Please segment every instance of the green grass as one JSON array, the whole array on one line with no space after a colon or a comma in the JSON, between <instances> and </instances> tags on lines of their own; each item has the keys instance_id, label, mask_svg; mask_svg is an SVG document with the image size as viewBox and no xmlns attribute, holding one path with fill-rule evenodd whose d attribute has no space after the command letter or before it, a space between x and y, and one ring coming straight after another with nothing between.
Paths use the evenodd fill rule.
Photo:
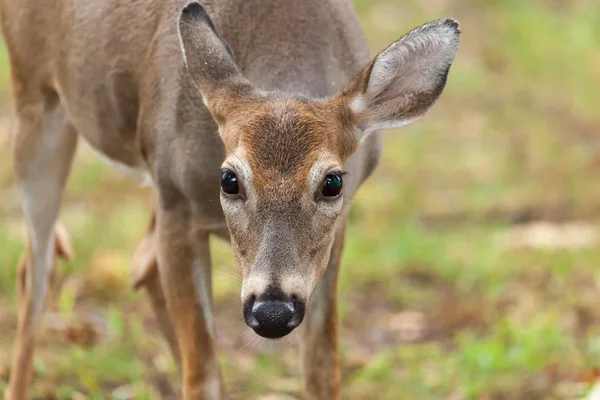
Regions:
<instances>
[{"instance_id":1,"label":"green grass","mask_svg":"<svg viewBox=\"0 0 600 400\"><path fill-rule=\"evenodd\" d=\"M437 1L354 0L374 54L418 24L448 15L462 21L461 46L444 95L424 120L401 131L386 132L382 164L354 199L340 280L341 346L345 399L574 399L589 388L578 379L600 364L600 246L559 250L506 247L504 240L514 231L509 219L496 217L526 209L546 219L585 221L597 230L600 219L600 140L600 96L600 3L592 1ZM72 263L60 263L57 279L62 289L40 338L35 364L36 379L31 391L40 399L169 398L178 384L177 371L158 333L145 295L130 290L129 258L145 231L151 202L150 193L134 187L91 156L85 148L80 151L65 196L62 217L73 238L76 257ZM239 284L229 246L217 239L213 240L214 286L221 342L219 351L228 390L239 399L258 399L269 392L299 397L302 389L296 348L254 352L246 347L240 315ZM8 134L0 137L0 332L0 394L5 384L16 319L15 266L25 243L19 201L12 178ZM102 332L90 346L81 345L66 331L91 314ZM6 51L0 51L0 88L8 100Z\"/></svg>"}]
</instances>

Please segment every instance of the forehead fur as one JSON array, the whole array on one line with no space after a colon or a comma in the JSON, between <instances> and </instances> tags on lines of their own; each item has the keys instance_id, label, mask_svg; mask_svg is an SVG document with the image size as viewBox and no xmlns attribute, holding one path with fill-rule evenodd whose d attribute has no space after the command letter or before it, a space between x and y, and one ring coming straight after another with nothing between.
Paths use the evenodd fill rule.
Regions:
<instances>
[{"instance_id":1,"label":"forehead fur","mask_svg":"<svg viewBox=\"0 0 600 400\"><path fill-rule=\"evenodd\" d=\"M292 174L315 157L315 153L328 147L327 123L325 119L317 114L309 105L297 100L282 100L278 101L267 102L249 124L240 140L249 155L249 161L253 168L272 170L284 175Z\"/></svg>"},{"instance_id":2,"label":"forehead fur","mask_svg":"<svg viewBox=\"0 0 600 400\"><path fill-rule=\"evenodd\" d=\"M286 188L300 190L304 188L309 171L314 162L325 153L333 159L342 163L355 147L354 134L347 134L343 121L343 117L331 103L327 104L303 99L271 99L262 103L249 117L240 130L237 143L243 147L254 176L255 189L266 188L285 180L289 180Z\"/></svg>"}]
</instances>

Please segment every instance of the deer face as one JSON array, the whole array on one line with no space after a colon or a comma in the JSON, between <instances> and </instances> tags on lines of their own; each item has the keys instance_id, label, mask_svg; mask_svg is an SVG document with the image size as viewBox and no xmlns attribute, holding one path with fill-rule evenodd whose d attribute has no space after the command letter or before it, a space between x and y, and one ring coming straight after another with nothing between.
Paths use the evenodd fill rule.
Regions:
<instances>
[{"instance_id":1,"label":"deer face","mask_svg":"<svg viewBox=\"0 0 600 400\"><path fill-rule=\"evenodd\" d=\"M306 305L314 287L326 270L337 220L344 212L344 163L368 134L378 129L391 128L409 124L425 113L441 94L458 45L459 31L456 21L446 19L427 24L410 32L377 56L340 94L328 99L305 99L294 95L263 92L244 78L237 67L228 46L219 36L204 9L197 3L190 3L183 10L179 25L182 48L188 70L218 126L227 154L221 168L221 203L229 228L234 254L243 276L242 299L246 323L262 337L277 338L285 336L302 322Z\"/></svg>"},{"instance_id":2,"label":"deer face","mask_svg":"<svg viewBox=\"0 0 600 400\"><path fill-rule=\"evenodd\" d=\"M221 203L227 220L234 252L244 280L242 292L246 323L264 337L280 337L288 333L302 321L305 305L316 282L324 273L332 243L335 224L344 207L343 170L344 160L355 145L351 131L346 133L329 111L327 105L287 98L262 100L254 109L231 128L225 127L222 134L233 140L228 145L228 154L221 168ZM278 316L282 321L271 319L271 314Z\"/></svg>"}]
</instances>

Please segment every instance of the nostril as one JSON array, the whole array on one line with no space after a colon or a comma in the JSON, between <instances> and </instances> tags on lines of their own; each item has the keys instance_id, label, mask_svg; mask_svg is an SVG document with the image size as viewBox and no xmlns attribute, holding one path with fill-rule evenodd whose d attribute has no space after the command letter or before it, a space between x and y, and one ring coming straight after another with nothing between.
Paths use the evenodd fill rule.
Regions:
<instances>
[{"instance_id":1,"label":"nostril","mask_svg":"<svg viewBox=\"0 0 600 400\"><path fill-rule=\"evenodd\" d=\"M253 295L245 302L243 309L243 313L245 322L250 328L255 329L259 327L259 323L254 316L253 313L256 297L257 296Z\"/></svg>"},{"instance_id":2,"label":"nostril","mask_svg":"<svg viewBox=\"0 0 600 400\"><path fill-rule=\"evenodd\" d=\"M291 311L289 312L294 313L295 309L293 302L284 302L286 308L287 306L288 311Z\"/></svg>"},{"instance_id":3,"label":"nostril","mask_svg":"<svg viewBox=\"0 0 600 400\"><path fill-rule=\"evenodd\" d=\"M288 322L287 326L291 329L293 329L299 326L303 320L305 312L305 306L304 302L300 301L295 295L292 295L292 300L294 312L292 319Z\"/></svg>"},{"instance_id":4,"label":"nostril","mask_svg":"<svg viewBox=\"0 0 600 400\"><path fill-rule=\"evenodd\" d=\"M252 311L253 313L257 311L257 309L263 305L264 303L260 301L258 302L253 302L252 309Z\"/></svg>"}]
</instances>

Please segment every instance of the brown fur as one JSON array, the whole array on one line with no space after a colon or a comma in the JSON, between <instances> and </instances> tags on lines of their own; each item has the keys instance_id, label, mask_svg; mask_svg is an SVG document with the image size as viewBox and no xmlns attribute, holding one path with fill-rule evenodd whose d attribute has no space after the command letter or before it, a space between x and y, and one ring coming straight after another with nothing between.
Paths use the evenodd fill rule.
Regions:
<instances>
[{"instance_id":1,"label":"brown fur","mask_svg":"<svg viewBox=\"0 0 600 400\"><path fill-rule=\"evenodd\" d=\"M316 104L307 100L282 98L268 101L248 115L249 122L235 126L241 131L237 138L237 144L245 148L249 163L253 171L256 190L262 192L261 197L268 197L269 192L279 198L282 193L274 187L280 187L278 179L288 179L289 194L299 195L306 189L306 177L315 160L327 149L343 164L357 147L357 137L344 126L344 114L336 115L337 110L328 103Z\"/></svg>"}]
</instances>

